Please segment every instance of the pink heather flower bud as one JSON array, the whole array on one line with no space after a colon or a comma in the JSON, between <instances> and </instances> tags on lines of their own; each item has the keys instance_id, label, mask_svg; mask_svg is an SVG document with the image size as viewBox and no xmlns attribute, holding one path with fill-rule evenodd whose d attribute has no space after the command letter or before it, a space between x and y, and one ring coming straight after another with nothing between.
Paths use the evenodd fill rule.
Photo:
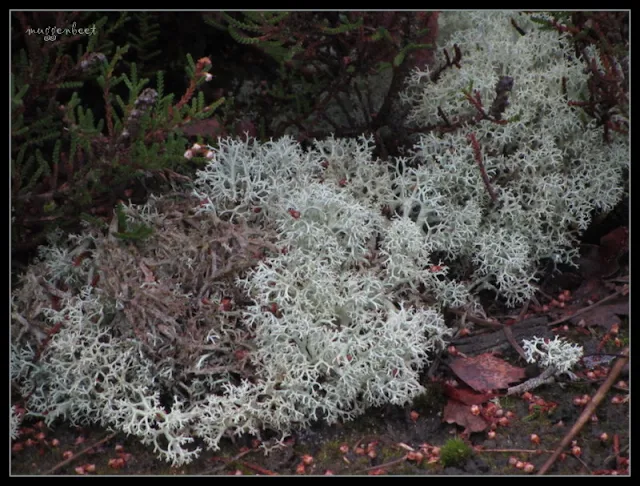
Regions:
<instances>
[{"instance_id":1,"label":"pink heather flower bud","mask_svg":"<svg viewBox=\"0 0 640 486\"><path fill-rule=\"evenodd\" d=\"M185 150L184 157L187 159L191 159L193 156L193 151L190 149L189 148L186 152Z\"/></svg>"},{"instance_id":2,"label":"pink heather flower bud","mask_svg":"<svg viewBox=\"0 0 640 486\"><path fill-rule=\"evenodd\" d=\"M214 76L209 73L205 73L205 81L208 82L212 80Z\"/></svg>"},{"instance_id":3,"label":"pink heather flower bud","mask_svg":"<svg viewBox=\"0 0 640 486\"><path fill-rule=\"evenodd\" d=\"M191 150L197 151L201 150L202 146L196 143L192 146Z\"/></svg>"},{"instance_id":4,"label":"pink heather flower bud","mask_svg":"<svg viewBox=\"0 0 640 486\"><path fill-rule=\"evenodd\" d=\"M210 160L214 158L214 152L212 151L208 151L205 156L206 158Z\"/></svg>"}]
</instances>

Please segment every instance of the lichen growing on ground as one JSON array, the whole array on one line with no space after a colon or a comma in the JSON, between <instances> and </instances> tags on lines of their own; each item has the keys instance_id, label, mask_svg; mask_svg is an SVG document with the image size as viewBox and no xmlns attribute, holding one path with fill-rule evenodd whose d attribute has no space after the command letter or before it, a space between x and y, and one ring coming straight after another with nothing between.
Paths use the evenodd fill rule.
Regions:
<instances>
[{"instance_id":1,"label":"lichen growing on ground","mask_svg":"<svg viewBox=\"0 0 640 486\"><path fill-rule=\"evenodd\" d=\"M420 135L405 156L382 162L373 157L373 137L314 140L307 149L290 137L268 141L220 139L207 166L198 173L191 193L151 198L145 206L119 205L109 228L90 226L80 235L54 234L12 294L12 376L32 414L45 414L48 424L61 417L78 424L96 422L136 436L172 464L186 464L199 454L194 437L216 450L225 435L258 434L266 427L283 436L318 419L331 423L355 418L371 406L407 403L424 391L419 374L453 334L442 318L442 307L478 307L477 292L488 287L509 306L521 303L533 294L538 262L543 258L571 263L578 234L587 227L594 210L610 210L623 194L623 172L628 165L627 140L617 136L607 144L594 121L581 120L579 108L569 106L561 83L572 98L586 93L587 77L578 59L570 56L567 39L552 31L540 31L526 14L469 12L450 15L451 22L468 15L472 22L461 22L449 39L465 51L459 68L438 73L415 72L402 98L410 108L407 124L422 128L445 115L456 130ZM514 34L510 20L513 14L527 35ZM484 113L497 90L500 103Z\"/></svg>"}]
</instances>

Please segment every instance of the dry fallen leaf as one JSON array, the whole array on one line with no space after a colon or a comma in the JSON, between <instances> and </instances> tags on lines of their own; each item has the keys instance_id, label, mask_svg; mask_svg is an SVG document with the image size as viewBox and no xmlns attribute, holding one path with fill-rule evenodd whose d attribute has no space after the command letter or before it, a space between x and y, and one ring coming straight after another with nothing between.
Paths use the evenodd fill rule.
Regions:
<instances>
[{"instance_id":1,"label":"dry fallen leaf","mask_svg":"<svg viewBox=\"0 0 640 486\"><path fill-rule=\"evenodd\" d=\"M595 307L589 311L576 317L571 319L572 323L585 327L598 326L608 330L615 324L620 325L621 321L620 316L628 316L629 312L629 303L627 298L621 296L620 298L604 304Z\"/></svg>"},{"instance_id":2,"label":"dry fallen leaf","mask_svg":"<svg viewBox=\"0 0 640 486\"><path fill-rule=\"evenodd\" d=\"M603 258L602 250L600 246L591 244L582 244L580 247L580 256L577 261L579 268L579 272L585 279L600 278L606 278L616 273L620 267L616 259Z\"/></svg>"},{"instance_id":3,"label":"dry fallen leaf","mask_svg":"<svg viewBox=\"0 0 640 486\"><path fill-rule=\"evenodd\" d=\"M471 406L462 403L455 400L450 399L444 407L443 420L448 423L455 423L465 428L465 433L481 432L485 430L489 425L488 421L479 415L474 415L471 411Z\"/></svg>"},{"instance_id":4,"label":"dry fallen leaf","mask_svg":"<svg viewBox=\"0 0 640 486\"><path fill-rule=\"evenodd\" d=\"M584 278L606 278L616 273L620 267L618 259L628 251L629 247L629 233L627 227L621 226L608 233L600 239L600 245L583 244L580 248L580 257L578 261L580 272Z\"/></svg>"},{"instance_id":5,"label":"dry fallen leaf","mask_svg":"<svg viewBox=\"0 0 640 486\"><path fill-rule=\"evenodd\" d=\"M483 392L506 388L512 383L520 381L525 378L525 372L524 368L516 367L497 357L490 353L485 353L474 357L467 357L455 359L449 366L452 370L459 378L476 391Z\"/></svg>"},{"instance_id":6,"label":"dry fallen leaf","mask_svg":"<svg viewBox=\"0 0 640 486\"><path fill-rule=\"evenodd\" d=\"M621 320L619 316L629 316L629 301L628 296L620 295L619 297L594 307L594 308L571 319L571 323L584 327L599 326L609 330L613 324L621 325ZM573 292L573 297L571 303L564 310L564 314L568 313L572 313L599 301L612 294L611 289L604 283L600 280L593 278L584 281L580 287Z\"/></svg>"},{"instance_id":7,"label":"dry fallen leaf","mask_svg":"<svg viewBox=\"0 0 640 486\"><path fill-rule=\"evenodd\" d=\"M467 405L471 405L475 404L479 405L484 403L497 395L494 393L478 393L468 388L455 387L445 384L444 387L444 393L447 397Z\"/></svg>"}]
</instances>

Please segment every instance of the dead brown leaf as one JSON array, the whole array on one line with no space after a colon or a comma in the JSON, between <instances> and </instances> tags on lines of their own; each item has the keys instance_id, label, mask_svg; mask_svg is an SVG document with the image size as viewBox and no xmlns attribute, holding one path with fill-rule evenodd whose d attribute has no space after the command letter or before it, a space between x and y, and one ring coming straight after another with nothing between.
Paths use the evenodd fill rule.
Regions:
<instances>
[{"instance_id":1,"label":"dead brown leaf","mask_svg":"<svg viewBox=\"0 0 640 486\"><path fill-rule=\"evenodd\" d=\"M467 405L471 405L475 404L479 405L484 403L497 395L494 393L478 393L468 388L455 387L445 384L444 387L444 394L450 398Z\"/></svg>"},{"instance_id":2,"label":"dead brown leaf","mask_svg":"<svg viewBox=\"0 0 640 486\"><path fill-rule=\"evenodd\" d=\"M471 406L462 403L455 400L450 399L444 407L443 420L448 423L455 423L465 428L465 433L480 432L486 429L489 425L488 421L481 416L471 413Z\"/></svg>"},{"instance_id":3,"label":"dead brown leaf","mask_svg":"<svg viewBox=\"0 0 640 486\"><path fill-rule=\"evenodd\" d=\"M476 391L483 392L500 389L507 388L511 383L519 381L525 378L525 369L513 366L501 359L490 353L485 353L477 356L461 358L456 359L450 364L450 368L459 378Z\"/></svg>"},{"instance_id":4,"label":"dead brown leaf","mask_svg":"<svg viewBox=\"0 0 640 486\"><path fill-rule=\"evenodd\" d=\"M614 299L597 306L590 310L575 317L570 320L573 324L583 327L599 326L608 330L613 324L621 325L621 320L619 316L628 316L629 312L629 303L628 296L620 295L619 298ZM571 302L564 310L564 314L576 312L583 308L591 305L607 297L612 294L612 286L596 278L592 278L584 281L580 287L574 291Z\"/></svg>"},{"instance_id":5,"label":"dead brown leaf","mask_svg":"<svg viewBox=\"0 0 640 486\"><path fill-rule=\"evenodd\" d=\"M616 259L605 258L601 246L589 244L582 244L580 247L580 256L577 262L580 274L586 279L599 278L606 278L614 274L619 270L620 266Z\"/></svg>"},{"instance_id":6,"label":"dead brown leaf","mask_svg":"<svg viewBox=\"0 0 640 486\"><path fill-rule=\"evenodd\" d=\"M600 253L601 259L607 261L616 260L629 250L629 234L628 227L624 226L621 226L616 228L604 236L600 240Z\"/></svg>"},{"instance_id":7,"label":"dead brown leaf","mask_svg":"<svg viewBox=\"0 0 640 486\"><path fill-rule=\"evenodd\" d=\"M585 327L599 326L607 330L614 324L621 325L621 320L619 316L628 316L629 312L629 303L626 297L623 296L608 303L597 306L589 311L570 319L573 324Z\"/></svg>"},{"instance_id":8,"label":"dead brown leaf","mask_svg":"<svg viewBox=\"0 0 640 486\"><path fill-rule=\"evenodd\" d=\"M600 239L600 245L583 244L580 248L581 255L578 261L580 272L584 278L606 278L611 276L617 272L620 268L618 259L628 251L629 247L629 234L627 226L621 226L611 231Z\"/></svg>"}]
</instances>

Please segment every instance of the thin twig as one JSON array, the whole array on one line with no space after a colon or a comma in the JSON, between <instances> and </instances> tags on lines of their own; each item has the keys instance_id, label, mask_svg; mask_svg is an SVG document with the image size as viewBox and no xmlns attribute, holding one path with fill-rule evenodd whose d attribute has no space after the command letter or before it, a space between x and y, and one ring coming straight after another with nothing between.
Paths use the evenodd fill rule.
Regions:
<instances>
[{"instance_id":1,"label":"thin twig","mask_svg":"<svg viewBox=\"0 0 640 486\"><path fill-rule=\"evenodd\" d=\"M608 283L619 283L628 284L629 282L629 275L625 275L627 276L616 277L604 280L603 281L603 282Z\"/></svg>"},{"instance_id":2,"label":"thin twig","mask_svg":"<svg viewBox=\"0 0 640 486\"><path fill-rule=\"evenodd\" d=\"M448 118L440 106L439 106L437 110L438 115L442 118L445 123L447 127L450 127L452 125Z\"/></svg>"},{"instance_id":3,"label":"thin twig","mask_svg":"<svg viewBox=\"0 0 640 486\"><path fill-rule=\"evenodd\" d=\"M503 331L507 340L511 346L526 363L527 360L526 354L523 349L515 339L512 330L510 326L504 324Z\"/></svg>"},{"instance_id":4,"label":"thin twig","mask_svg":"<svg viewBox=\"0 0 640 486\"><path fill-rule=\"evenodd\" d=\"M502 329L503 325L497 322L492 321L473 316L462 310L454 308L448 309L453 313L459 316L466 315L466 319L476 324L497 329Z\"/></svg>"},{"instance_id":5,"label":"thin twig","mask_svg":"<svg viewBox=\"0 0 640 486\"><path fill-rule=\"evenodd\" d=\"M275 475L279 475L279 474L270 470L261 467L261 466L247 462L248 461L239 461L242 465L255 471L261 474L269 475L271 476Z\"/></svg>"},{"instance_id":6,"label":"thin twig","mask_svg":"<svg viewBox=\"0 0 640 486\"><path fill-rule=\"evenodd\" d=\"M407 455L405 455L400 458L381 464L378 465L365 468L358 471L356 472L363 472L377 469L381 469L392 466L399 463L406 461L407 457Z\"/></svg>"},{"instance_id":7,"label":"thin twig","mask_svg":"<svg viewBox=\"0 0 640 486\"><path fill-rule=\"evenodd\" d=\"M551 366L543 371L539 376L530 379L519 385L508 388L507 392L507 396L526 392L536 388L542 385L547 384L555 380L554 376L553 376L556 370Z\"/></svg>"},{"instance_id":8,"label":"thin twig","mask_svg":"<svg viewBox=\"0 0 640 486\"><path fill-rule=\"evenodd\" d=\"M527 361L526 355L522 347L518 343L515 339L512 332L511 327L505 324L503 328L503 331L507 340L525 362ZM529 299L522 308L516 320L516 323L523 321L529 307L530 301Z\"/></svg>"},{"instance_id":9,"label":"thin twig","mask_svg":"<svg viewBox=\"0 0 640 486\"><path fill-rule=\"evenodd\" d=\"M586 468L587 471L590 475L592 471L592 470L586 462L580 457L572 454L571 457L572 457L582 464L583 467Z\"/></svg>"},{"instance_id":10,"label":"thin twig","mask_svg":"<svg viewBox=\"0 0 640 486\"><path fill-rule=\"evenodd\" d=\"M45 475L50 475L79 457L80 456L97 447L111 439L117 435L117 432L113 432L104 438L93 444L87 447L81 451L64 460L56 465L52 468L43 474Z\"/></svg>"},{"instance_id":11,"label":"thin twig","mask_svg":"<svg viewBox=\"0 0 640 486\"><path fill-rule=\"evenodd\" d=\"M548 327L554 326L567 321L573 318L583 314L594 308L619 296L623 295L621 290L618 290L612 294L589 306L581 309L569 315L567 315L550 323L547 324Z\"/></svg>"},{"instance_id":12,"label":"thin twig","mask_svg":"<svg viewBox=\"0 0 640 486\"><path fill-rule=\"evenodd\" d=\"M605 458L604 462L603 460L603 464L606 468L606 465L613 461L618 459L621 454L625 454L629 450L630 444L627 444L627 445L623 447L617 452L614 451L614 454L612 454Z\"/></svg>"},{"instance_id":13,"label":"thin twig","mask_svg":"<svg viewBox=\"0 0 640 486\"><path fill-rule=\"evenodd\" d=\"M497 196L491 184L482 160L483 159L480 145L476 138L473 132L468 135L468 138L474 151L474 155L476 163L479 167L482 179L492 201L495 203L497 199Z\"/></svg>"},{"instance_id":14,"label":"thin twig","mask_svg":"<svg viewBox=\"0 0 640 486\"><path fill-rule=\"evenodd\" d=\"M539 288L536 290L550 301L554 299L555 298L544 291L540 288Z\"/></svg>"},{"instance_id":15,"label":"thin twig","mask_svg":"<svg viewBox=\"0 0 640 486\"><path fill-rule=\"evenodd\" d=\"M206 475L222 470L232 463L239 460L246 455L254 451L254 449L248 449L241 452L230 458L218 457L214 459L223 462L223 465L216 466L205 471L199 474Z\"/></svg>"},{"instance_id":16,"label":"thin twig","mask_svg":"<svg viewBox=\"0 0 640 486\"><path fill-rule=\"evenodd\" d=\"M524 320L524 316L525 316L528 310L531 300L528 300L524 305L521 310L517 318L517 322Z\"/></svg>"},{"instance_id":17,"label":"thin twig","mask_svg":"<svg viewBox=\"0 0 640 486\"><path fill-rule=\"evenodd\" d=\"M362 437L352 446L352 450L356 448L362 443L366 440L372 439L378 437L375 435L366 435Z\"/></svg>"},{"instance_id":18,"label":"thin twig","mask_svg":"<svg viewBox=\"0 0 640 486\"><path fill-rule=\"evenodd\" d=\"M499 453L541 453L553 453L553 450L539 449L518 449L496 448L492 448L490 449L473 449L478 453L490 452Z\"/></svg>"},{"instance_id":19,"label":"thin twig","mask_svg":"<svg viewBox=\"0 0 640 486\"><path fill-rule=\"evenodd\" d=\"M537 474L542 475L546 473L566 447L570 444L571 440L577 435L582 428L589 420L612 386L620 373L629 360L629 348L627 347L622 351L623 357L618 359L612 368L607 378L594 395L593 399L589 402L576 422L562 440L552 455L543 465Z\"/></svg>"}]
</instances>

